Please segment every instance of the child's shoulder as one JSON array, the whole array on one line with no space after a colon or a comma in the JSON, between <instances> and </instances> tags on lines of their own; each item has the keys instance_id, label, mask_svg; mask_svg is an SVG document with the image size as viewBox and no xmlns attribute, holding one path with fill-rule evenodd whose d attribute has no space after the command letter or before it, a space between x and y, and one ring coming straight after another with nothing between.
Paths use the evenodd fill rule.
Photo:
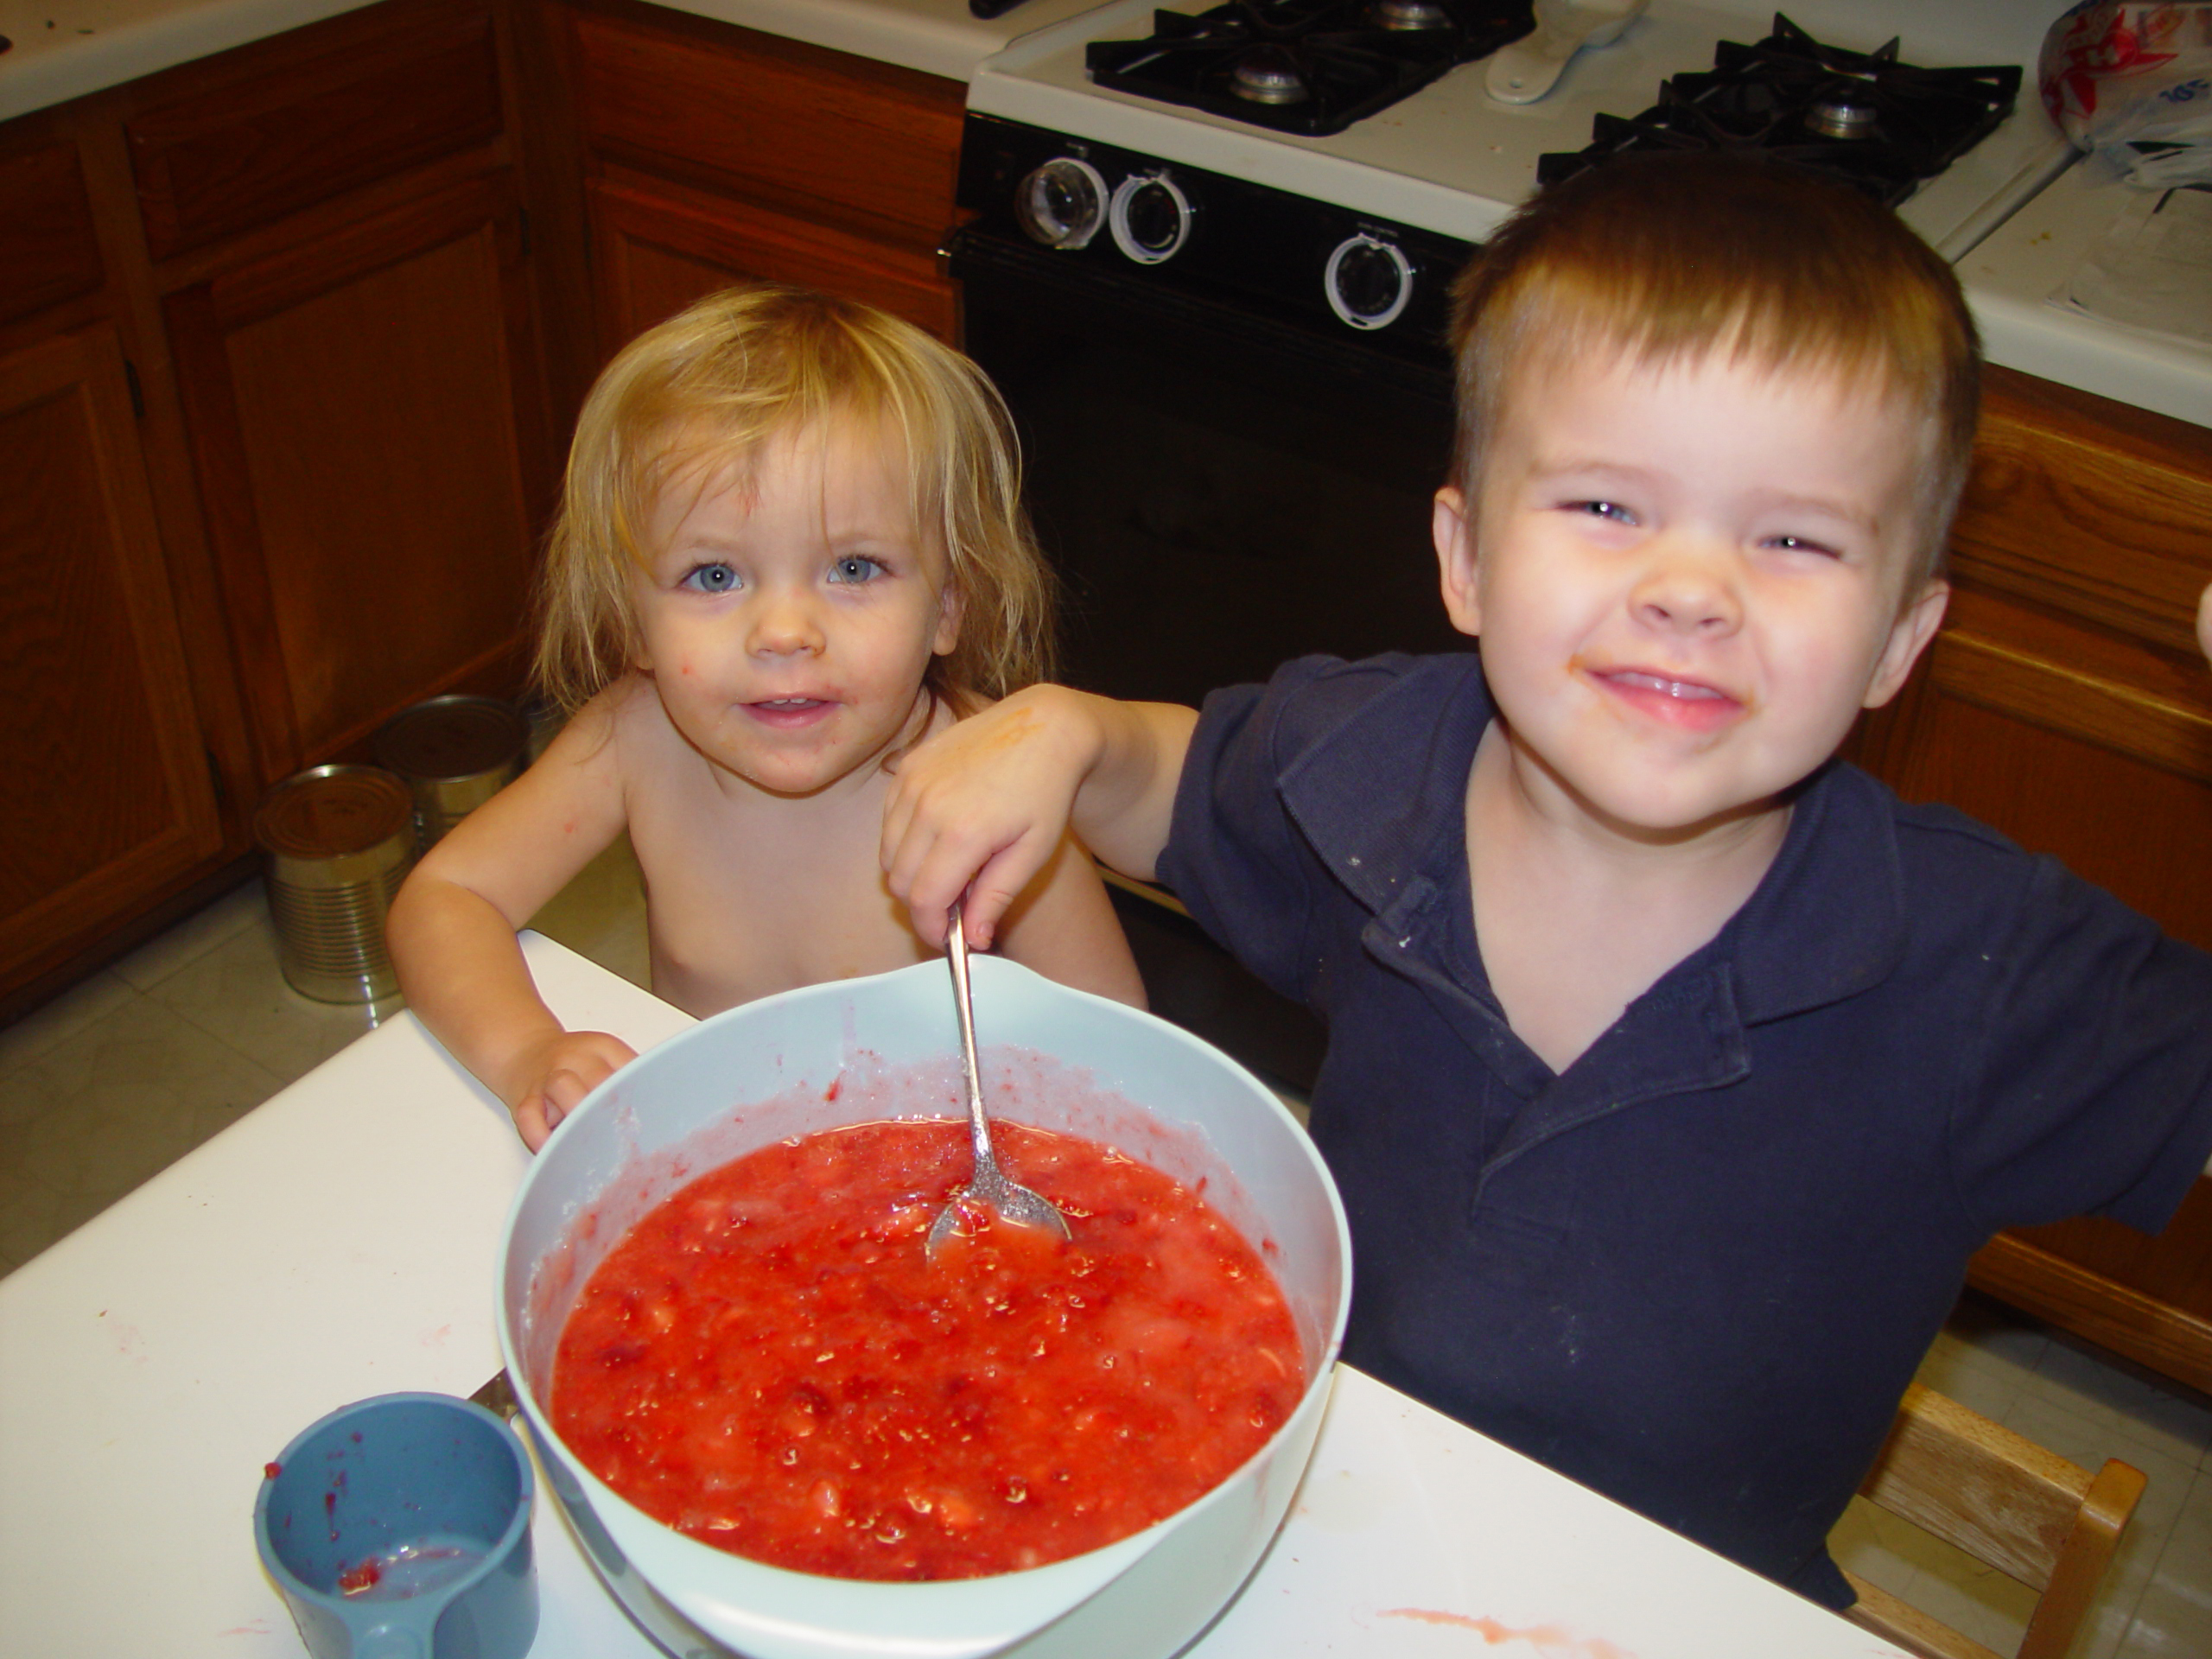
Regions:
<instances>
[{"instance_id":1,"label":"child's shoulder","mask_svg":"<svg viewBox=\"0 0 2212 1659\"><path fill-rule=\"evenodd\" d=\"M670 728L666 715L648 677L629 671L596 693L569 718L548 746L547 753L573 765L620 768L626 754L634 760L643 745L649 746Z\"/></svg>"},{"instance_id":2,"label":"child's shoulder","mask_svg":"<svg viewBox=\"0 0 2212 1659\"><path fill-rule=\"evenodd\" d=\"M1425 744L1444 727L1478 732L1490 718L1491 704L1478 653L1468 651L1433 655L1389 653L1354 660L1319 655L1305 657L1282 665L1265 684L1229 689L1209 698L1208 714L1241 725L1248 721L1268 734L1274 753L1285 760L1345 741L1366 754L1406 753L1403 746Z\"/></svg>"},{"instance_id":3,"label":"child's shoulder","mask_svg":"<svg viewBox=\"0 0 2212 1659\"><path fill-rule=\"evenodd\" d=\"M1853 766L1839 765L1829 786L1848 790L1890 826L1902 912L1922 950L1986 953L2000 942L2006 949L2039 953L2064 943L2109 938L2156 938L2161 931L2155 923L2049 854L2030 851L1991 825L1943 803L1905 803L1885 784ZM1855 857L1828 837L1828 859ZM1839 829L1853 823L1855 812L1839 817Z\"/></svg>"}]
</instances>

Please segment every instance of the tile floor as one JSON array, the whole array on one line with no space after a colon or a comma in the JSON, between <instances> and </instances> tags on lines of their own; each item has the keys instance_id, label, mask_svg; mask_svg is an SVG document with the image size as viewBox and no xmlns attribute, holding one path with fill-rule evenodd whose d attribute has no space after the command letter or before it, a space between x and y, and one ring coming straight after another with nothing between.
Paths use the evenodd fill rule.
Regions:
<instances>
[{"instance_id":1,"label":"tile floor","mask_svg":"<svg viewBox=\"0 0 2212 1659\"><path fill-rule=\"evenodd\" d=\"M315 1003L294 994L282 979L264 896L257 881L243 887L0 1034L0 1274L16 1268L392 1012ZM2150 1485L2073 1659L2212 1659L2212 1401L1975 1300L1961 1308L1922 1368L1921 1380L2088 1467L2117 1456L2145 1471ZM2024 1628L2027 1592L1889 1516L1858 1503L1834 1536L1839 1559L1863 1576L2008 1655ZM645 982L643 905L634 863L620 842L535 918L539 929L634 982Z\"/></svg>"}]
</instances>

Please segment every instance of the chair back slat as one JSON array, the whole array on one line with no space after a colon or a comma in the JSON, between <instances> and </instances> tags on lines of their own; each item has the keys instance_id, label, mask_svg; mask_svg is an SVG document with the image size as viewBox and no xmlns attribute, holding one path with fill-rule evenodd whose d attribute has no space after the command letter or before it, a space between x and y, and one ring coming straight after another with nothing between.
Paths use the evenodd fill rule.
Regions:
<instances>
[{"instance_id":1,"label":"chair back slat","mask_svg":"<svg viewBox=\"0 0 2212 1659\"><path fill-rule=\"evenodd\" d=\"M1860 1491L1867 1498L1952 1543L2036 1591L2044 1590L2092 1479L2087 1471L1916 1382L1909 1390L1891 1434Z\"/></svg>"}]
</instances>

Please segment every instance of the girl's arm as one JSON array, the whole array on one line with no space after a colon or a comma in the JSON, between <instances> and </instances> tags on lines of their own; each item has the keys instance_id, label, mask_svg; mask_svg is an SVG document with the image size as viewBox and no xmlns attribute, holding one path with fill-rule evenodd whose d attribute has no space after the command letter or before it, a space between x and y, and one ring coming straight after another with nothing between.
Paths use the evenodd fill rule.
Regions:
<instances>
[{"instance_id":1,"label":"girl's arm","mask_svg":"<svg viewBox=\"0 0 2212 1659\"><path fill-rule=\"evenodd\" d=\"M1044 870L1029 883L997 925L996 936L1001 953L1058 982L1141 1008L1147 1006L1146 989L1109 897L1086 850L1071 836L1066 836Z\"/></svg>"},{"instance_id":2,"label":"girl's arm","mask_svg":"<svg viewBox=\"0 0 2212 1659\"><path fill-rule=\"evenodd\" d=\"M570 722L523 777L468 815L423 856L394 901L385 934L408 1004L440 1041L507 1106L526 1145L536 1151L567 1110L635 1052L609 1033L567 1032L539 997L516 939L516 931L622 831L626 821L614 727L616 689L596 698Z\"/></svg>"},{"instance_id":3,"label":"girl's arm","mask_svg":"<svg viewBox=\"0 0 2212 1659\"><path fill-rule=\"evenodd\" d=\"M1070 828L1108 864L1127 874L1149 879L1167 837L1180 769L1198 715L1176 705L1121 702L1051 684L1029 688L929 739L900 762L886 810L882 858L893 892L908 903L916 927L925 939L942 939L950 902L967 890L966 926L971 945L987 946L1014 896L1059 854Z\"/></svg>"}]
</instances>

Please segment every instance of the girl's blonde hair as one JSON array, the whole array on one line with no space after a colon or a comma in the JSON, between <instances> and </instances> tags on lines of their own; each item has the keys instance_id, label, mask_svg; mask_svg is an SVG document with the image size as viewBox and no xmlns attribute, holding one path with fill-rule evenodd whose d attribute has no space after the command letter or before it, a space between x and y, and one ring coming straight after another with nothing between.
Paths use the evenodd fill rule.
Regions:
<instances>
[{"instance_id":1,"label":"girl's blonde hair","mask_svg":"<svg viewBox=\"0 0 2212 1659\"><path fill-rule=\"evenodd\" d=\"M712 295L632 340L599 377L580 416L542 577L536 681L552 700L571 713L627 670L640 646L632 580L650 557L640 539L661 490L704 465L747 464L769 439L831 419L888 420L904 436L913 524L942 541L963 620L954 651L931 661L925 687L957 711L1050 675L1054 588L1021 505L1018 445L1003 402L979 367L913 326L864 304L791 286L758 283Z\"/></svg>"}]
</instances>

